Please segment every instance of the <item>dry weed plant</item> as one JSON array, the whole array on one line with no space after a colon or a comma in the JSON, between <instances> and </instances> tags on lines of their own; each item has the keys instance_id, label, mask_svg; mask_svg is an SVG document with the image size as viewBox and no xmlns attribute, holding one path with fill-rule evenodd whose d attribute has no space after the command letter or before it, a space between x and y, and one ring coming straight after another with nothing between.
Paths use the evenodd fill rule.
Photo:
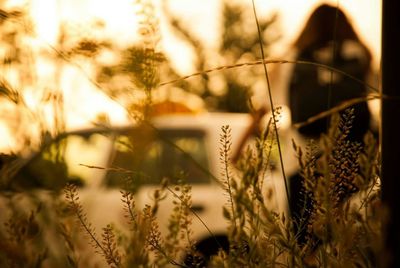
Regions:
<instances>
[{"instance_id":1,"label":"dry weed plant","mask_svg":"<svg viewBox=\"0 0 400 268\"><path fill-rule=\"evenodd\" d=\"M329 133L322 138L321 149L317 149L315 142L310 142L305 152L293 142L293 146L298 156L302 177L304 178L303 189L305 196L302 221L295 222L284 214L280 215L268 208L269 199L262 184L271 148L268 144L268 135L272 135L272 123L257 141L254 149L247 149L238 165L238 172L234 172L229 160L230 136L229 127L223 127L221 137L221 159L225 164L224 179L229 202L223 213L230 223L228 230L230 245L229 252L222 252L212 260L212 267L375 267L379 252L381 223L382 216L379 204L379 162L376 142L370 133L366 135L364 146L346 139L352 124L352 110L347 110L340 120L336 115ZM302 235L305 240L299 240Z\"/></svg>"},{"instance_id":2,"label":"dry weed plant","mask_svg":"<svg viewBox=\"0 0 400 268\"><path fill-rule=\"evenodd\" d=\"M96 231L92 225L88 220L87 216L80 202L78 190L76 186L72 184L68 184L65 188L65 198L68 204L69 210L73 213L82 232L87 238L97 254L101 255L110 267L164 267L170 265L182 267L187 267L181 260L183 256L194 253L195 243L192 238L192 231L190 228L192 220L190 216L191 212L191 187L183 183L176 184L173 188L169 186L165 179L159 189L154 191L152 205L146 204L142 210L136 208L134 194L128 191L121 191L121 199L125 218L129 227L128 233L122 233L117 230L110 224L104 227L102 230L101 238L97 236ZM160 203L165 197L167 191L172 193L175 198L169 220L167 234L161 234L156 215ZM119 237L117 240L117 233Z\"/></svg>"}]
</instances>

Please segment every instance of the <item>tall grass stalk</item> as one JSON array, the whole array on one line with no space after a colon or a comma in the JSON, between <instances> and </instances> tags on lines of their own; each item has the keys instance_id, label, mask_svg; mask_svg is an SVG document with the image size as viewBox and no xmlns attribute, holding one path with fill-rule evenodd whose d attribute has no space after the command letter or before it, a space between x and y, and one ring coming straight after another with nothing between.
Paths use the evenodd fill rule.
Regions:
<instances>
[{"instance_id":1,"label":"tall grass stalk","mask_svg":"<svg viewBox=\"0 0 400 268\"><path fill-rule=\"evenodd\" d=\"M272 111L273 125L275 126L274 130L276 135L277 147L278 145L279 158L282 174L282 179L283 177L285 187L286 195L288 202L290 202L290 196L288 186L283 160L279 134L278 132L277 121L276 117L275 112L274 104L272 96L272 91L266 64L263 64L263 67L267 84L267 88L268 92L270 106ZM261 55L262 55L262 59L265 59L265 55L263 46L262 35L260 30L259 23L255 6L254 0L252 0L252 4L255 21L256 23L259 40Z\"/></svg>"}]
</instances>

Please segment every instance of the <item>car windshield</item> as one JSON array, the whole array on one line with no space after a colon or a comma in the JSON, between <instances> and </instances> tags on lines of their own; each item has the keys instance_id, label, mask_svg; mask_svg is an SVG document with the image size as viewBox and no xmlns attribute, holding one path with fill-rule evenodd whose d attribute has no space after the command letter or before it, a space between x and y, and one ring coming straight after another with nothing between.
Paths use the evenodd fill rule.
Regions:
<instances>
[{"instance_id":1,"label":"car windshield","mask_svg":"<svg viewBox=\"0 0 400 268\"><path fill-rule=\"evenodd\" d=\"M163 178L167 178L172 182L176 182L180 179L189 183L205 183L211 181L207 173L208 168L207 153L205 141L205 134L202 130L184 129L168 129L136 128L118 134L114 143L114 151L111 161L111 168L106 177L105 184L110 187L130 188L145 184L158 184Z\"/></svg>"},{"instance_id":2,"label":"car windshield","mask_svg":"<svg viewBox=\"0 0 400 268\"><path fill-rule=\"evenodd\" d=\"M202 183L209 182L208 169L208 159L205 141L205 134L202 130L182 129L163 129L157 130L149 128L141 127L122 130L110 130L101 132L89 131L76 134L70 134L54 142L47 146L21 169L13 180L12 188L36 188L61 189L68 182L74 182L81 186L90 185L104 185L108 187L134 190L142 184L158 184L165 176L172 182L176 182L181 179L190 183Z\"/></svg>"}]
</instances>

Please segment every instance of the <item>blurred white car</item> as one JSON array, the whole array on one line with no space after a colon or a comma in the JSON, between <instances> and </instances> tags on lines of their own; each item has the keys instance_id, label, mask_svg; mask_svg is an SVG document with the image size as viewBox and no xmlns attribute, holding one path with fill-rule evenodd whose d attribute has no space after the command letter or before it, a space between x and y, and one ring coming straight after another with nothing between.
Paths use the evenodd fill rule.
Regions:
<instances>
[{"instance_id":1,"label":"blurred white car","mask_svg":"<svg viewBox=\"0 0 400 268\"><path fill-rule=\"evenodd\" d=\"M192 187L192 208L202 221L194 217L192 223L193 234L199 250L203 250L205 255L215 253L218 249L215 241L215 237L220 241L220 245L227 246L227 221L223 218L222 207L227 204L227 197L217 180L221 180L222 164L219 159L221 126L229 125L232 131L232 152L236 153L240 142L252 124L252 117L248 114L206 113L202 114L177 114L158 116L151 121L151 125L135 126L102 127L76 131L63 135L57 142L53 142L40 153L32 158L15 179L20 185L50 188L59 187L72 180L81 185L79 195L89 220L98 231L111 222L121 229L126 228L120 190L125 189L135 192L135 200L138 208L152 203L152 194L155 189L160 188L159 182L166 176L174 183L174 178L183 177ZM266 178L264 185L274 192L274 202L268 205L278 212L287 212L285 188L278 162L278 167L270 172ZM166 231L169 216L171 212L173 195L168 192L166 199L161 202L157 215L162 233ZM290 144L290 138L285 134L281 140L281 146L286 152L283 159L288 172L294 169L293 163L294 159ZM61 164L55 164L60 157L66 160ZM284 134L286 130L284 126L280 131ZM127 183L127 177L135 183ZM62 148L61 152L55 148Z\"/></svg>"}]
</instances>

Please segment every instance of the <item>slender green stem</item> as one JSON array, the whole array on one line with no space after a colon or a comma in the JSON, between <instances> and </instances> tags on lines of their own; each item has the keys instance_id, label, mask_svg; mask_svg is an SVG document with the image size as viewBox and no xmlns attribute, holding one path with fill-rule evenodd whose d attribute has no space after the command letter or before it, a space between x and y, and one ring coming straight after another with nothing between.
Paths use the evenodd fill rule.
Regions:
<instances>
[{"instance_id":1,"label":"slender green stem","mask_svg":"<svg viewBox=\"0 0 400 268\"><path fill-rule=\"evenodd\" d=\"M336 41L337 37L337 25L339 13L339 1L337 1L335 15L334 29L332 38L333 42L332 49L332 65L335 66L336 57L337 51L337 45ZM334 71L332 70L330 70L330 79L328 91L327 109L328 111L331 107L332 99L332 92L334 76ZM327 129L329 129L329 124L330 124L329 120L327 120Z\"/></svg>"},{"instance_id":2,"label":"slender green stem","mask_svg":"<svg viewBox=\"0 0 400 268\"><path fill-rule=\"evenodd\" d=\"M225 65L216 67L198 72L175 79L159 83L158 86L159 87L175 83L194 77L203 75L204 73L208 73L225 70L254 66L264 64L296 64L309 65L329 70L347 77L351 79L356 82L365 86L369 89L374 92L379 93L379 89L373 86L368 84L364 81L357 78L343 71L332 66L321 63L313 62L312 61L298 60L273 59L272 60L262 59L246 62L230 65Z\"/></svg>"},{"instance_id":3,"label":"slender green stem","mask_svg":"<svg viewBox=\"0 0 400 268\"><path fill-rule=\"evenodd\" d=\"M284 182L285 188L288 204L290 203L290 196L284 166L282 154L282 152L278 130L277 123L272 95L270 82L267 67L268 66L264 63L263 65L265 76L267 82L267 86L270 105L272 111L272 115L277 142L278 149L280 161L281 169ZM257 27L260 46L261 54L262 54L262 58L265 59L264 51L263 46L262 36L260 28L256 10L254 2L254 0L252 0L253 11Z\"/></svg>"}]
</instances>

